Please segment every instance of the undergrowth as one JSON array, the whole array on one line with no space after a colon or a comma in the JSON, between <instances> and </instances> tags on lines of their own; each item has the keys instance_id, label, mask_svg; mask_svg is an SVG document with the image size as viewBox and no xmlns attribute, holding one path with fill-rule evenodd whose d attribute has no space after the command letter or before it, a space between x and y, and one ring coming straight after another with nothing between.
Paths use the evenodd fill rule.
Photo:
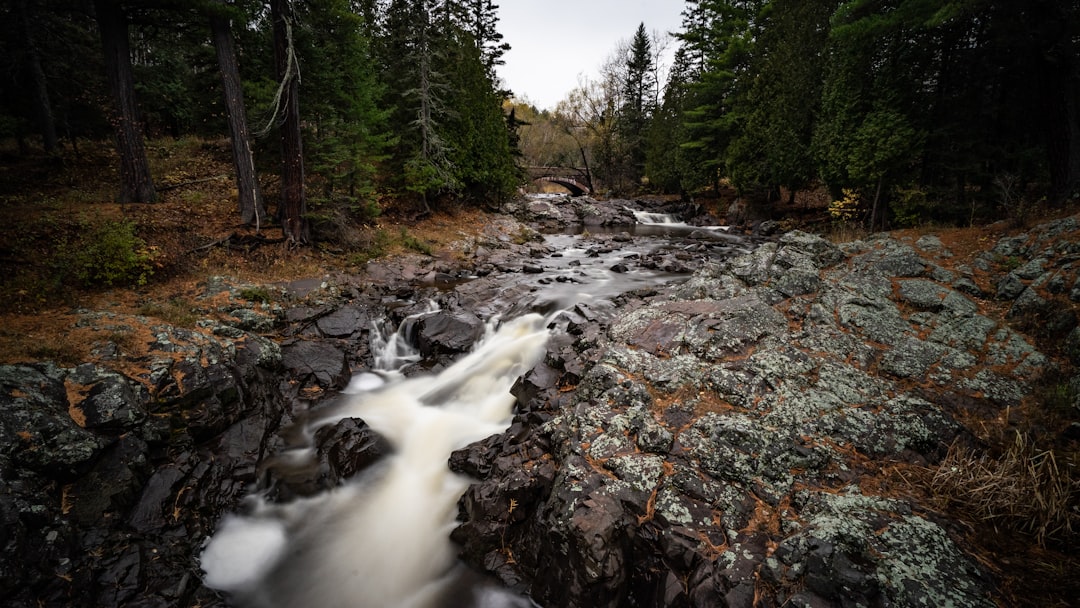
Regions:
<instances>
[{"instance_id":1,"label":"undergrowth","mask_svg":"<svg viewBox=\"0 0 1080 608\"><path fill-rule=\"evenodd\" d=\"M1038 450L1028 434L1016 432L1013 440L1000 455L994 456L954 443L941 463L935 467L921 469L921 481L926 485L936 508L965 516L971 520L990 523L1031 535L1039 545L1074 543L1080 530L1080 480L1071 463L1061 462L1053 450Z\"/></svg>"},{"instance_id":2,"label":"undergrowth","mask_svg":"<svg viewBox=\"0 0 1080 608\"><path fill-rule=\"evenodd\" d=\"M60 274L66 274L83 287L123 285L145 285L154 272L156 252L137 236L134 222L126 220L108 220L94 226L86 225L87 230L70 241L63 242L58 249L56 263Z\"/></svg>"}]
</instances>

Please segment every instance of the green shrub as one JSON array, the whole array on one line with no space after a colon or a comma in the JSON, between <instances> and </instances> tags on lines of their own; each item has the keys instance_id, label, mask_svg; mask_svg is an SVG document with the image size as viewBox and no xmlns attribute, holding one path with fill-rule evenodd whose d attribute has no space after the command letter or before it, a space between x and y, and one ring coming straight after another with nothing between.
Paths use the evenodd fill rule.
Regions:
<instances>
[{"instance_id":1,"label":"green shrub","mask_svg":"<svg viewBox=\"0 0 1080 608\"><path fill-rule=\"evenodd\" d=\"M252 287L247 287L240 290L239 294L241 298L253 302L270 303L272 299L270 292L267 288L260 286L254 286Z\"/></svg>"},{"instance_id":2,"label":"green shrub","mask_svg":"<svg viewBox=\"0 0 1080 608\"><path fill-rule=\"evenodd\" d=\"M85 286L124 284L129 285L144 285L153 274L155 254L135 233L135 224L129 220L110 220L101 224L68 246L61 256L75 279Z\"/></svg>"},{"instance_id":3,"label":"green shrub","mask_svg":"<svg viewBox=\"0 0 1080 608\"><path fill-rule=\"evenodd\" d=\"M896 188L895 197L890 206L894 214L894 222L896 226L907 228L919 226L929 220L933 215L935 206L929 199L926 191L916 187L910 188Z\"/></svg>"},{"instance_id":4,"label":"green shrub","mask_svg":"<svg viewBox=\"0 0 1080 608\"><path fill-rule=\"evenodd\" d=\"M432 247L427 243L418 239L412 235L403 227L401 230L401 243L405 248L427 255L432 255Z\"/></svg>"}]
</instances>

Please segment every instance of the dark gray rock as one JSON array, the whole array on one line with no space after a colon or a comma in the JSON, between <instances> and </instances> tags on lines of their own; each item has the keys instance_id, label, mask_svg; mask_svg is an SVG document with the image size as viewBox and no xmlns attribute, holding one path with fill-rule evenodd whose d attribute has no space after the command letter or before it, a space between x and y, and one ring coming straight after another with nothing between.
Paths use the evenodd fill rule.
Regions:
<instances>
[{"instance_id":1,"label":"dark gray rock","mask_svg":"<svg viewBox=\"0 0 1080 608\"><path fill-rule=\"evenodd\" d=\"M0 366L0 455L11 459L14 464L28 468L45 475L65 478L84 471L89 462L98 456L108 441L81 427L69 413L70 405L64 383L64 372L49 363L14 366Z\"/></svg>"},{"instance_id":2,"label":"dark gray rock","mask_svg":"<svg viewBox=\"0 0 1080 608\"><path fill-rule=\"evenodd\" d=\"M335 345L323 342L302 340L282 345L282 365L292 377L302 382L311 381L324 388L333 389L340 389L346 386L351 376L351 371L345 353Z\"/></svg>"},{"instance_id":3,"label":"dark gray rock","mask_svg":"<svg viewBox=\"0 0 1080 608\"><path fill-rule=\"evenodd\" d=\"M457 312L441 311L419 320L418 333L418 344L422 355L430 356L466 353L484 333L484 323L474 314L462 311Z\"/></svg>"},{"instance_id":4,"label":"dark gray rock","mask_svg":"<svg viewBox=\"0 0 1080 608\"><path fill-rule=\"evenodd\" d=\"M317 320L315 325L322 336L333 338L347 338L370 329L372 320L367 310L356 306L345 306L321 317Z\"/></svg>"},{"instance_id":5,"label":"dark gray rock","mask_svg":"<svg viewBox=\"0 0 1080 608\"><path fill-rule=\"evenodd\" d=\"M75 393L83 396L70 406L70 414L80 420L82 426L89 429L131 430L145 420L149 394L144 386L129 379L121 374L89 364L84 364L75 368L68 377L68 381L76 386Z\"/></svg>"}]
</instances>

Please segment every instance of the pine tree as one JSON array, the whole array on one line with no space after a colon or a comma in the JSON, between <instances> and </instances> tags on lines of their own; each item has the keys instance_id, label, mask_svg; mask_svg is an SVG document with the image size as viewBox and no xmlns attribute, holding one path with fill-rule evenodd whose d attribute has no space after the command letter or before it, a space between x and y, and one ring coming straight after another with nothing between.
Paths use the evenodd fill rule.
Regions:
<instances>
[{"instance_id":1,"label":"pine tree","mask_svg":"<svg viewBox=\"0 0 1080 608\"><path fill-rule=\"evenodd\" d=\"M653 104L657 84L654 79L652 44L642 22L636 31L631 43L629 56L626 62L625 80L623 86L622 105L619 118L619 130L628 158L628 176L632 183L639 184L645 174L646 136L654 109Z\"/></svg>"},{"instance_id":2,"label":"pine tree","mask_svg":"<svg viewBox=\"0 0 1080 608\"><path fill-rule=\"evenodd\" d=\"M322 199L343 198L358 211L370 213L375 211L370 200L375 188L378 168L392 139L386 125L388 113L377 106L383 85L378 80L371 49L371 41L365 32L369 27L362 15L356 13L347 0L330 0L307 5L302 18L303 30L298 41L305 61L304 88L301 92L301 102L305 112L305 135L307 154L312 170L320 179Z\"/></svg>"},{"instance_id":3,"label":"pine tree","mask_svg":"<svg viewBox=\"0 0 1080 608\"><path fill-rule=\"evenodd\" d=\"M838 0L772 0L759 15L761 34L754 51L752 84L742 104L733 111L744 117L728 152L725 165L734 185L741 191L760 190L770 192L781 186L787 187L792 201L797 190L806 187L816 177L810 146L819 106L824 64L823 50L828 40L829 20L838 4Z\"/></svg>"},{"instance_id":4,"label":"pine tree","mask_svg":"<svg viewBox=\"0 0 1080 608\"><path fill-rule=\"evenodd\" d=\"M699 0L696 15L706 15L706 21L688 23L687 31L680 36L693 55L700 55L704 63L703 70L690 86L687 109L683 116L687 139L682 145L698 169L697 175L688 175L688 189L710 186L718 189L729 145L736 135L741 117L736 111L752 82L750 67L754 44L758 36L758 25L755 20L764 2L760 0Z\"/></svg>"}]
</instances>

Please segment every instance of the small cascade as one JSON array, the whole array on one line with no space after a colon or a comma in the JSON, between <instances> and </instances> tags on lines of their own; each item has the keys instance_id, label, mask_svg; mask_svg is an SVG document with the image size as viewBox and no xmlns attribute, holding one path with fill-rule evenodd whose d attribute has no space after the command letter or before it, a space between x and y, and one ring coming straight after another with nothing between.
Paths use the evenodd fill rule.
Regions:
<instances>
[{"instance_id":1,"label":"small cascade","mask_svg":"<svg viewBox=\"0 0 1080 608\"><path fill-rule=\"evenodd\" d=\"M679 220L675 216L668 214L633 210L633 213L638 223L648 225L685 225L685 223Z\"/></svg>"},{"instance_id":2,"label":"small cascade","mask_svg":"<svg viewBox=\"0 0 1080 608\"><path fill-rule=\"evenodd\" d=\"M429 301L426 310L408 316L396 327L386 319L372 322L373 330L371 336L371 350L375 357L373 369L378 371L389 372L399 370L409 364L420 360L420 354L415 345L416 324L418 320L439 310L437 304Z\"/></svg>"},{"instance_id":3,"label":"small cascade","mask_svg":"<svg viewBox=\"0 0 1080 608\"><path fill-rule=\"evenodd\" d=\"M549 335L549 318L532 313L504 323L489 322L487 334L468 355L436 375L404 378L395 367L361 375L339 402L309 424L309 432L345 418L360 418L389 441L395 451L378 466L335 490L285 504L276 504L251 496L249 513L225 517L200 557L207 585L230 594L239 605L270 608L384 608L493 607L532 606L529 600L492 585L475 581L457 561L449 535L455 524L457 502L470 480L451 472L446 465L451 452L507 428L515 400L509 391L514 382L542 358ZM393 332L377 332L374 341L395 354L377 353L378 365L407 364L413 357L403 346L412 316Z\"/></svg>"}]
</instances>

